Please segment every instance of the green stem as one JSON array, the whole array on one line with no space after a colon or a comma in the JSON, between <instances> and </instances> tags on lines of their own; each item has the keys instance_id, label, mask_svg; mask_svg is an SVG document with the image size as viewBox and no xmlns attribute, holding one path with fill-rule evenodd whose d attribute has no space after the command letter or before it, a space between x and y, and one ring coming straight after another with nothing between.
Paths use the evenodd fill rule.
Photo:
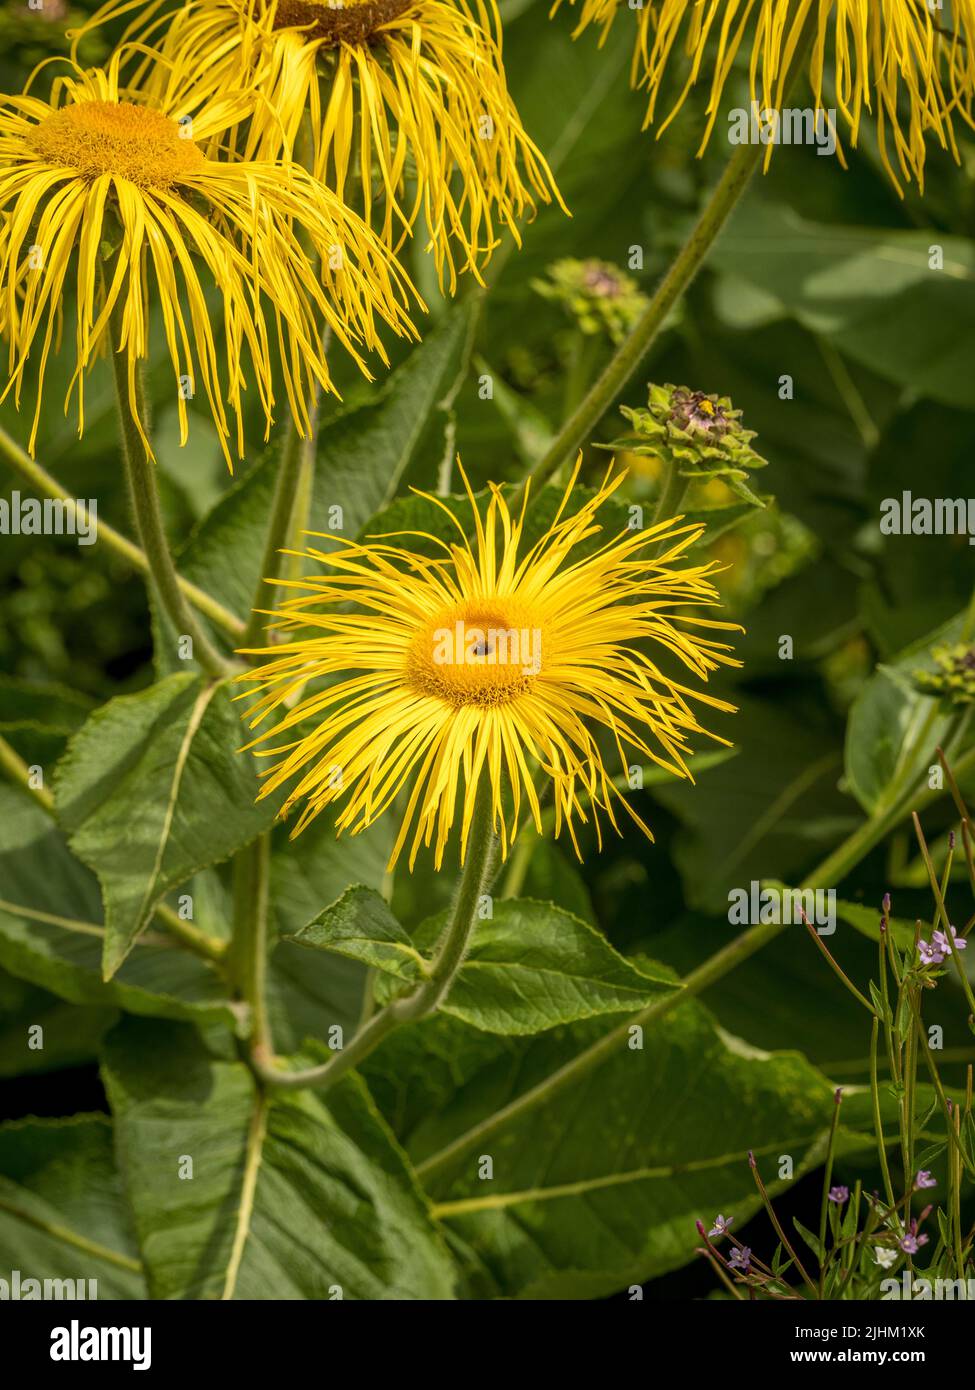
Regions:
<instances>
[{"instance_id":1,"label":"green stem","mask_svg":"<svg viewBox=\"0 0 975 1390\"><path fill-rule=\"evenodd\" d=\"M598 422L621 393L652 346L671 311L690 285L758 167L765 150L760 144L740 146L732 156L698 220L644 312L589 391L562 427L545 454L529 475L534 485L541 486L582 446Z\"/></svg>"},{"instance_id":2,"label":"green stem","mask_svg":"<svg viewBox=\"0 0 975 1390\"><path fill-rule=\"evenodd\" d=\"M682 474L672 460L668 460L664 466L659 494L654 513L654 526L674 517L678 514L689 486L690 480Z\"/></svg>"},{"instance_id":3,"label":"green stem","mask_svg":"<svg viewBox=\"0 0 975 1390\"><path fill-rule=\"evenodd\" d=\"M127 354L120 349L122 342L120 312L117 306L112 316L113 363L117 403L121 429L122 453L127 472L136 527L148 564L148 568L162 606L178 634L189 636L192 642L194 658L207 674L220 678L234 669L216 649L188 607L170 552L163 522L154 463L147 450L129 394ZM144 425L146 413L140 389L137 404L138 414Z\"/></svg>"},{"instance_id":4,"label":"green stem","mask_svg":"<svg viewBox=\"0 0 975 1390\"><path fill-rule=\"evenodd\" d=\"M437 948L426 977L412 993L394 1000L372 1016L347 1047L321 1066L299 1071L282 1072L254 1057L254 1067L260 1079L269 1087L291 1089L329 1086L364 1060L387 1035L404 1024L415 1022L433 1013L449 990L464 959L478 918L479 899L491 881L498 841L494 835L490 779L483 774L476 797L466 857L452 913Z\"/></svg>"},{"instance_id":5,"label":"green stem","mask_svg":"<svg viewBox=\"0 0 975 1390\"><path fill-rule=\"evenodd\" d=\"M308 475L313 463L315 426L313 422L311 438L301 437L293 417L289 417L275 483L275 489L256 591L251 605L252 609L240 644L244 649L260 642L263 628L267 620L267 610L274 609L276 581L282 577L287 560L284 550L297 542L297 534L305 527L308 496ZM309 414L314 423L319 409L319 394L316 390Z\"/></svg>"},{"instance_id":6,"label":"green stem","mask_svg":"<svg viewBox=\"0 0 975 1390\"><path fill-rule=\"evenodd\" d=\"M233 943L231 951L231 965L237 989L250 1009L251 1019L250 1037L251 1054L256 1063L265 1063L272 1057L272 1046L266 1006L266 973L268 949L268 920L270 865L270 833L266 832L236 855L233 864Z\"/></svg>"},{"instance_id":7,"label":"green stem","mask_svg":"<svg viewBox=\"0 0 975 1390\"><path fill-rule=\"evenodd\" d=\"M145 552L104 521L91 516L86 505L74 497L49 473L26 453L6 431L0 428L0 456L38 492L62 503L74 516L76 531L92 531L104 545L132 567L146 575L150 574L150 564ZM195 608L234 638L239 638L245 628L243 622L210 595L191 582L179 576L178 583L183 594Z\"/></svg>"},{"instance_id":8,"label":"green stem","mask_svg":"<svg viewBox=\"0 0 975 1390\"><path fill-rule=\"evenodd\" d=\"M53 795L44 787L32 786L29 767L20 757L15 750L4 738L0 736L0 768L8 774L10 778L32 797L47 813L53 816L55 808Z\"/></svg>"}]
</instances>

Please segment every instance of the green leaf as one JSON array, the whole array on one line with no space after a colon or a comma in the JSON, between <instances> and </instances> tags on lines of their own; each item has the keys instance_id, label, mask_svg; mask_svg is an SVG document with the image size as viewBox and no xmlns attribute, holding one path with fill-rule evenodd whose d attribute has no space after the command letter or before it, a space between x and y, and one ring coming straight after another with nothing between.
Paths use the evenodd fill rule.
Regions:
<instances>
[{"instance_id":1,"label":"green leaf","mask_svg":"<svg viewBox=\"0 0 975 1390\"><path fill-rule=\"evenodd\" d=\"M795 1228L810 1249L821 1263L825 1257L825 1251L820 1239L799 1222L797 1218L793 1217L793 1223Z\"/></svg>"},{"instance_id":2,"label":"green leaf","mask_svg":"<svg viewBox=\"0 0 975 1390\"><path fill-rule=\"evenodd\" d=\"M0 787L0 967L72 1003L101 1008L121 1008L134 1013L233 1025L237 1021L222 981L212 966L177 947L172 939L158 932L146 933L112 982L104 982L101 969L105 932L101 924L101 905L97 881L70 853L59 831L41 808L18 789Z\"/></svg>"},{"instance_id":3,"label":"green leaf","mask_svg":"<svg viewBox=\"0 0 975 1390\"><path fill-rule=\"evenodd\" d=\"M145 1297L137 1251L112 1154L112 1128L105 1116L81 1115L65 1120L26 1120L0 1126L0 1241L4 1279L18 1268L22 1279L97 1280L97 1291L88 1291L89 1298L132 1299ZM65 1287L60 1297L73 1296Z\"/></svg>"},{"instance_id":4,"label":"green leaf","mask_svg":"<svg viewBox=\"0 0 975 1390\"><path fill-rule=\"evenodd\" d=\"M796 1178L821 1160L834 1104L826 1079L796 1053L761 1053L716 1027L708 1011L689 1001L644 1035L642 1049L633 1048L626 1024L620 1028L613 1050L571 1085L539 1091L537 1103L489 1133L477 1128L606 1036L606 1023L579 1024L527 1041L479 1038L455 1020L441 1017L391 1036L364 1065L364 1074L434 1199L434 1211L457 1235L470 1252L471 1293L527 1298L590 1298L604 1296L674 1269L694 1258L696 1221L724 1211L742 1224L759 1204L746 1153L753 1150L772 1193L784 1186L776 1178L779 1154L792 1155ZM493 1177L483 1178L485 1157L493 1159Z\"/></svg>"},{"instance_id":5,"label":"green leaf","mask_svg":"<svg viewBox=\"0 0 975 1390\"><path fill-rule=\"evenodd\" d=\"M354 885L310 923L286 938L302 946L336 952L409 982L418 981L426 972L426 961L378 893L361 885Z\"/></svg>"},{"instance_id":6,"label":"green leaf","mask_svg":"<svg viewBox=\"0 0 975 1390\"><path fill-rule=\"evenodd\" d=\"M66 1003L54 995L0 969L0 1078L15 1077L90 1063L95 1059L101 1039L118 1018L117 1010L109 1008L82 1008Z\"/></svg>"},{"instance_id":7,"label":"green leaf","mask_svg":"<svg viewBox=\"0 0 975 1390\"><path fill-rule=\"evenodd\" d=\"M335 901L351 884L361 883L378 890L383 883L395 828L391 817L384 818L359 835L337 838L330 814L320 815L296 840L290 840L284 826L275 829L272 846L270 907L275 936L297 931L315 917L323 903ZM361 1018L367 970L360 962L330 954L298 952L285 940L274 947L268 977L268 1005L272 1034L279 1052L295 1052L307 1036L323 1037L336 1024L349 1034Z\"/></svg>"},{"instance_id":8,"label":"green leaf","mask_svg":"<svg viewBox=\"0 0 975 1390\"><path fill-rule=\"evenodd\" d=\"M72 733L81 725L93 706L90 698L58 684L1 676L0 681L0 732L6 733L21 727L43 728L53 733L65 735Z\"/></svg>"},{"instance_id":9,"label":"green leaf","mask_svg":"<svg viewBox=\"0 0 975 1390\"><path fill-rule=\"evenodd\" d=\"M863 808L870 813L918 781L936 759L936 748L946 737L951 721L951 713L939 710L937 701L917 691L912 678L915 669L931 669L930 648L957 641L965 618L959 616L920 641L910 645L892 663L878 667L856 698L848 719L846 742L846 775L851 789Z\"/></svg>"},{"instance_id":10,"label":"green leaf","mask_svg":"<svg viewBox=\"0 0 975 1390\"><path fill-rule=\"evenodd\" d=\"M550 422L528 397L521 395L506 384L500 374L494 371L488 362L479 356L475 358L475 366L479 374L489 376L492 381L492 401L509 430L518 455L522 462L530 466L538 462L550 444L554 433Z\"/></svg>"},{"instance_id":11,"label":"green leaf","mask_svg":"<svg viewBox=\"0 0 975 1390\"><path fill-rule=\"evenodd\" d=\"M185 673L171 676L139 694L115 698L98 710L72 739L55 775L55 794L59 816L76 855L98 875L105 904L104 974L109 979L118 969L166 893L209 865L222 861L256 837L273 819L278 805L271 799L254 805L260 787L252 755L238 752L242 741L240 721L226 685Z\"/></svg>"},{"instance_id":12,"label":"green leaf","mask_svg":"<svg viewBox=\"0 0 975 1390\"><path fill-rule=\"evenodd\" d=\"M822 858L847 828L840 817L850 816L850 801L835 789L841 762L835 744L839 730L815 690L810 704L780 697L766 699L738 690L727 692L719 686L713 694L729 694L739 710L733 715L713 715L707 726L733 742L738 756L710 767L698 778L696 761L690 765L697 785L668 778L652 788L652 795L685 824L673 854L681 875L686 903L693 908L726 915L729 891L772 876L795 881L809 865Z\"/></svg>"},{"instance_id":13,"label":"green leaf","mask_svg":"<svg viewBox=\"0 0 975 1390\"><path fill-rule=\"evenodd\" d=\"M493 904L493 917L476 924L469 951L440 1009L487 1032L515 1035L534 1033L576 1020L618 1012L636 1012L658 994L676 987L669 974L640 971L616 952L595 928L553 905L523 900L505 900ZM446 912L421 924L412 941L378 894L357 886L290 939L298 944L345 954L410 985L419 982L428 972L428 965L447 920ZM380 989L380 999L391 992Z\"/></svg>"},{"instance_id":14,"label":"green leaf","mask_svg":"<svg viewBox=\"0 0 975 1390\"><path fill-rule=\"evenodd\" d=\"M288 1093L269 1100L258 1091L245 1065L211 1057L190 1028L128 1020L108 1038L103 1071L117 1127L119 1160L134 1216L152 1298L326 1299L444 1299L452 1296L453 1270L410 1170L358 1077L347 1078L330 1090L327 1105L312 1092Z\"/></svg>"},{"instance_id":15,"label":"green leaf","mask_svg":"<svg viewBox=\"0 0 975 1390\"><path fill-rule=\"evenodd\" d=\"M775 298L807 328L830 339L848 356L917 394L926 395L946 404L975 407L975 387L965 364L975 343L975 245L970 239L938 233L937 241L944 254L944 269L931 270L931 236L927 230L895 230L885 227L827 226L805 219L794 210L762 198L743 201L714 251L712 265L754 284ZM949 340L943 331L946 321L954 326Z\"/></svg>"}]
</instances>

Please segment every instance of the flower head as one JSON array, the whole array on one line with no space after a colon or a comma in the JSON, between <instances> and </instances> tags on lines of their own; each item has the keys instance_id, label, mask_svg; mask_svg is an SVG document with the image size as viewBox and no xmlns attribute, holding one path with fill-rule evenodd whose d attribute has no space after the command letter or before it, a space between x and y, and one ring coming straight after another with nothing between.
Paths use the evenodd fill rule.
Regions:
<instances>
[{"instance_id":1,"label":"flower head","mask_svg":"<svg viewBox=\"0 0 975 1390\"><path fill-rule=\"evenodd\" d=\"M19 404L27 362L37 360L37 398L30 447L34 448L48 360L67 304L73 305L76 364L68 399L77 387L79 429L84 429L84 376L98 353L113 346L125 357L130 401L138 418L137 371L149 354L150 326L145 310L150 280L159 294L163 332L172 367L183 443L187 434L186 400L203 389L229 464L227 402L237 418L237 450L242 456L241 395L247 358L269 426L275 405L271 344L279 338L286 394L299 425L307 429L306 395L312 380L328 389L331 381L319 340L323 323L359 361L356 344L380 348L374 318L411 331L403 306L408 283L377 238L333 196L302 172L267 163L227 163L211 158L202 146L220 130L210 121L181 126L172 107L123 100L115 61L107 71L75 71L59 80L52 104L28 95L0 99L0 325L8 344L8 393ZM293 235L301 226L326 261L340 264L321 278ZM221 294L223 341L212 325L205 290L208 279Z\"/></svg>"},{"instance_id":2,"label":"flower head","mask_svg":"<svg viewBox=\"0 0 975 1390\"><path fill-rule=\"evenodd\" d=\"M250 121L238 133L236 149L247 158L276 158L297 148L306 118L310 118L313 171L343 199L362 199L364 220L396 251L422 214L442 284L455 288L458 268L478 275L506 227L519 241L518 220L535 213L538 203L562 202L546 161L525 130L508 93L502 58L500 20L492 0L249 0L196 0L161 20L153 19L158 6L150 4L125 32L133 56L132 81L150 95L169 89L173 74L193 80L186 111L205 110L228 90L251 93ZM130 0L109 0L90 22L89 28L133 9ZM160 63L139 62L137 40L157 46Z\"/></svg>"},{"instance_id":3,"label":"flower head","mask_svg":"<svg viewBox=\"0 0 975 1390\"><path fill-rule=\"evenodd\" d=\"M714 1226L707 1232L710 1238L726 1235L734 1221L734 1216L726 1219L723 1215L719 1214L715 1219Z\"/></svg>"},{"instance_id":4,"label":"flower head","mask_svg":"<svg viewBox=\"0 0 975 1390\"><path fill-rule=\"evenodd\" d=\"M913 1218L910 1222L906 1232L898 1243L901 1250L912 1255L917 1253L925 1245L929 1243L929 1235L919 1233L919 1218ZM922 1219L930 1210L930 1206L922 1215Z\"/></svg>"},{"instance_id":5,"label":"flower head","mask_svg":"<svg viewBox=\"0 0 975 1390\"><path fill-rule=\"evenodd\" d=\"M937 1180L934 1178L929 1170L919 1170L916 1175L914 1185L916 1189L928 1189L937 1186Z\"/></svg>"},{"instance_id":6,"label":"flower head","mask_svg":"<svg viewBox=\"0 0 975 1390\"><path fill-rule=\"evenodd\" d=\"M835 1185L830 1188L828 1195L828 1200L837 1205L843 1205L849 1198L849 1190L848 1186L842 1185Z\"/></svg>"},{"instance_id":7,"label":"flower head","mask_svg":"<svg viewBox=\"0 0 975 1390\"><path fill-rule=\"evenodd\" d=\"M565 257L551 266L546 279L533 281L533 288L545 298L560 301L584 334L591 336L604 334L614 343L621 342L649 302L631 277L614 265L597 259L582 261Z\"/></svg>"},{"instance_id":8,"label":"flower head","mask_svg":"<svg viewBox=\"0 0 975 1390\"><path fill-rule=\"evenodd\" d=\"M876 1264L884 1270L890 1269L896 1263L899 1256L897 1250L892 1248L880 1246L874 1246L873 1253L873 1257Z\"/></svg>"},{"instance_id":9,"label":"flower head","mask_svg":"<svg viewBox=\"0 0 975 1390\"><path fill-rule=\"evenodd\" d=\"M924 965L933 964L938 965L943 963L947 956L956 950L960 951L967 949L968 941L958 934L955 926L950 926L951 938L943 930L935 930L932 934L931 942L919 939L918 946L919 961Z\"/></svg>"},{"instance_id":10,"label":"flower head","mask_svg":"<svg viewBox=\"0 0 975 1390\"><path fill-rule=\"evenodd\" d=\"M837 136L837 154L845 165L840 136L825 113L832 108L855 149L864 121L874 118L881 161L898 190L914 177L922 188L928 138L957 158L956 122L972 126L975 95L975 0L953 0L951 11L923 0L802 0L695 0L649 0L635 10L623 0L569 0L579 17L574 34L596 26L604 36L619 14L635 26L631 81L649 93L645 127L655 123L662 91L671 86L676 72L679 96L659 125L658 135L668 127L700 79L709 85L702 151L724 114L721 98L738 54L746 58L752 104L762 114L779 110L787 77L808 16L815 9L813 41L804 62L812 88L813 104L824 134Z\"/></svg>"},{"instance_id":11,"label":"flower head","mask_svg":"<svg viewBox=\"0 0 975 1390\"><path fill-rule=\"evenodd\" d=\"M752 1252L750 1248L745 1246L736 1246L730 1252L728 1256L728 1263L729 1267L745 1273L749 1272Z\"/></svg>"},{"instance_id":12,"label":"flower head","mask_svg":"<svg viewBox=\"0 0 975 1390\"><path fill-rule=\"evenodd\" d=\"M945 931L937 930L933 933L932 940L938 951L942 952L942 957L952 954L956 950L961 951L967 949L968 941L959 935L953 924L950 928L950 939Z\"/></svg>"},{"instance_id":13,"label":"flower head","mask_svg":"<svg viewBox=\"0 0 975 1390\"><path fill-rule=\"evenodd\" d=\"M683 476L700 481L719 477L736 492L757 505L764 505L744 482L749 471L766 466L766 461L750 445L756 434L741 425L742 411L734 409L729 398L681 387L650 384L647 408L632 409L624 406L622 412L633 426L634 436L624 442L630 452L649 454L673 464Z\"/></svg>"},{"instance_id":14,"label":"flower head","mask_svg":"<svg viewBox=\"0 0 975 1390\"><path fill-rule=\"evenodd\" d=\"M261 696L249 712L253 728L281 716L255 740L264 756L277 758L262 795L295 780L283 810L304 799L295 834L329 804L345 800L335 826L356 833L376 820L408 784L413 784L391 862L412 832L410 867L423 843L434 844L438 868L457 816L463 857L479 782L489 779L494 822L505 854L518 827L524 801L537 830L543 829L533 770L537 766L552 784L556 836L565 828L579 854L576 825L591 818L601 844L600 814L617 830L617 802L649 837L651 833L615 784L596 733L612 751L625 786L632 758L648 759L678 777L688 776L689 740L704 734L690 701L729 711L732 707L677 680L682 668L701 681L722 664L737 665L727 645L704 634L734 628L700 614L718 597L708 578L714 566L680 564L701 528L673 521L596 540L601 529L599 514L624 477L609 470L602 486L570 514L578 465L548 529L530 545L525 540L527 499L516 516L494 484L484 516L468 484L473 541L446 504L430 498L449 518L453 543L426 536L432 559L381 535L309 556L329 564L331 573L299 581L278 611L277 625L296 640L263 650L264 664L240 678L256 683ZM293 703L307 681L329 682Z\"/></svg>"}]
</instances>

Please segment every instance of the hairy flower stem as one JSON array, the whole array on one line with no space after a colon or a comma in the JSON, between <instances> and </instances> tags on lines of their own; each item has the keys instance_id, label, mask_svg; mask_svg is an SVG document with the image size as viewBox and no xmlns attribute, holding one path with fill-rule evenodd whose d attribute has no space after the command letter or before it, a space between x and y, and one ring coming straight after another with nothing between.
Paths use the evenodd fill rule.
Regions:
<instances>
[{"instance_id":1,"label":"hairy flower stem","mask_svg":"<svg viewBox=\"0 0 975 1390\"><path fill-rule=\"evenodd\" d=\"M301 499L308 496L308 476L313 464L315 435L320 393L316 390L309 413L313 430L309 437L302 436L293 417L289 416L277 472L271 512L252 610L241 640L242 647L253 646L261 640L262 629L267 619L266 610L273 609L276 586L274 581L282 577L286 558L283 552L296 543L298 535L307 523Z\"/></svg>"},{"instance_id":2,"label":"hairy flower stem","mask_svg":"<svg viewBox=\"0 0 975 1390\"><path fill-rule=\"evenodd\" d=\"M627 1045L633 1025L646 1029L658 1023L685 1000L701 994L780 935L787 928L781 923L760 923L749 928L684 977L681 986L610 1031L562 1067L416 1166L423 1177L449 1166L458 1156L540 1105L547 1103L569 1086L573 1085ZM867 821L803 880L802 889L840 881L877 845L906 812L911 799L922 808L941 794L930 788L916 794L910 787L894 806ZM958 760L955 770L958 776L975 764L975 747Z\"/></svg>"},{"instance_id":3,"label":"hairy flower stem","mask_svg":"<svg viewBox=\"0 0 975 1390\"><path fill-rule=\"evenodd\" d=\"M449 990L466 955L478 916L479 900L491 881L497 849L493 824L490 779L483 773L475 802L465 860L451 916L438 945L426 977L412 993L394 1000L372 1016L347 1046L323 1065L301 1071L285 1072L263 1063L259 1057L251 1059L259 1078L270 1088L328 1087L364 1060L387 1035L402 1025L418 1021L433 1013Z\"/></svg>"},{"instance_id":4,"label":"hairy flower stem","mask_svg":"<svg viewBox=\"0 0 975 1390\"><path fill-rule=\"evenodd\" d=\"M301 436L293 413L289 413L276 478L270 518L256 589L241 644L244 648L260 642L267 609L273 608L277 580L283 576L287 562L284 550L296 544L298 537L307 524L307 514L310 503L318 423L322 394L320 384L313 378L308 414L310 428L308 436ZM296 163L314 175L313 147L310 119L306 114L299 131L295 152ZM309 240L303 229L298 231L298 240L307 256L313 255ZM330 331L327 325L322 325L322 342L327 348Z\"/></svg>"},{"instance_id":5,"label":"hairy flower stem","mask_svg":"<svg viewBox=\"0 0 975 1390\"><path fill-rule=\"evenodd\" d=\"M95 529L98 541L121 558L126 563L146 575L150 574L150 564L145 552L99 517L96 528L85 504L71 495L51 474L33 459L4 429L0 428L0 457L41 494L62 503L75 519L76 531ZM222 604L190 581L180 577L177 582L185 598L200 612L233 637L239 638L245 625Z\"/></svg>"},{"instance_id":6,"label":"hairy flower stem","mask_svg":"<svg viewBox=\"0 0 975 1390\"><path fill-rule=\"evenodd\" d=\"M266 970L268 950L268 917L270 870L270 832L265 832L235 856L233 864L233 940L230 956L230 972L240 995L250 1010L250 1049L256 1064L269 1062L273 1052L266 1006Z\"/></svg>"},{"instance_id":7,"label":"hairy flower stem","mask_svg":"<svg viewBox=\"0 0 975 1390\"><path fill-rule=\"evenodd\" d=\"M112 359L121 432L122 453L127 473L136 528L148 565L149 573L164 611L180 636L190 636L194 658L208 675L217 678L227 675L233 668L217 650L192 614L180 586L165 534L154 463L148 453L129 394L127 354L122 350L121 310L117 304L112 314ZM138 414L145 428L146 415L140 383L137 398Z\"/></svg>"}]
</instances>

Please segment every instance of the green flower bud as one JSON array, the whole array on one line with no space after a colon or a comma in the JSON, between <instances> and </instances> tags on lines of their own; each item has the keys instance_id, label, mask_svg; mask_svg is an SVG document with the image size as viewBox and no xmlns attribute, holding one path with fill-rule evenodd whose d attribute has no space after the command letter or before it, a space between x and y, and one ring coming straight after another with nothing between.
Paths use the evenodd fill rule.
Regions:
<instances>
[{"instance_id":1,"label":"green flower bud","mask_svg":"<svg viewBox=\"0 0 975 1390\"><path fill-rule=\"evenodd\" d=\"M548 279L532 281L532 286L542 297L562 303L581 331L588 336L604 334L614 343L622 342L649 302L633 279L611 263L595 259L583 261L565 258L548 267Z\"/></svg>"},{"instance_id":2,"label":"green flower bud","mask_svg":"<svg viewBox=\"0 0 975 1390\"><path fill-rule=\"evenodd\" d=\"M975 703L975 647L965 641L933 649L931 655L938 669L933 671L918 669L913 674L914 683L923 693L946 699L952 703L963 705Z\"/></svg>"},{"instance_id":3,"label":"green flower bud","mask_svg":"<svg viewBox=\"0 0 975 1390\"><path fill-rule=\"evenodd\" d=\"M759 507L765 504L744 482L748 472L766 466L767 461L750 446L756 432L745 429L740 422L742 412L733 408L729 398L669 385L650 385L647 409L623 408L622 412L633 426L635 437L620 441L617 446L639 454L651 454L675 466L680 475L698 481L720 478L737 494Z\"/></svg>"}]
</instances>

